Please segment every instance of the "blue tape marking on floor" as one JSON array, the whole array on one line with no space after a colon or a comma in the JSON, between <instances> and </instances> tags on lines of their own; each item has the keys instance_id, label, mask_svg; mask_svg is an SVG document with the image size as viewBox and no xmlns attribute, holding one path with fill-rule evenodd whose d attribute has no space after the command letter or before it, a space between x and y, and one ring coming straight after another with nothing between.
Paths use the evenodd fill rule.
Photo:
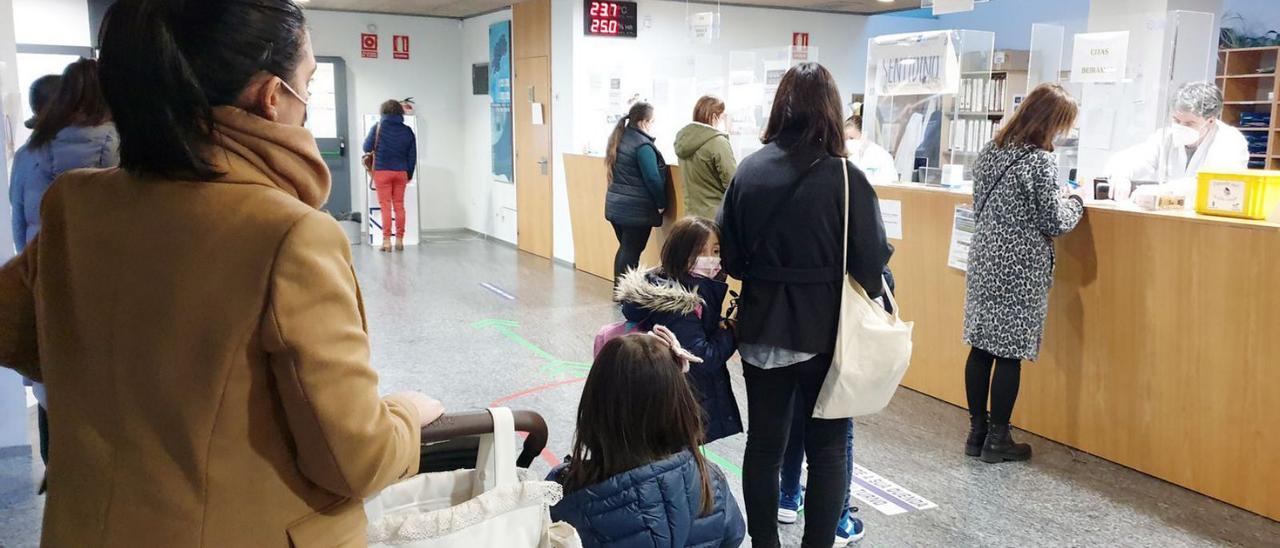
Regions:
<instances>
[{"instance_id":1,"label":"blue tape marking on floor","mask_svg":"<svg viewBox=\"0 0 1280 548\"><path fill-rule=\"evenodd\" d=\"M909 512L915 510L912 505L889 493L857 477L853 477L852 482L897 505Z\"/></svg>"},{"instance_id":2,"label":"blue tape marking on floor","mask_svg":"<svg viewBox=\"0 0 1280 548\"><path fill-rule=\"evenodd\" d=\"M480 283L479 285L490 291L499 295L509 300L516 300L515 296L491 284L487 283Z\"/></svg>"}]
</instances>

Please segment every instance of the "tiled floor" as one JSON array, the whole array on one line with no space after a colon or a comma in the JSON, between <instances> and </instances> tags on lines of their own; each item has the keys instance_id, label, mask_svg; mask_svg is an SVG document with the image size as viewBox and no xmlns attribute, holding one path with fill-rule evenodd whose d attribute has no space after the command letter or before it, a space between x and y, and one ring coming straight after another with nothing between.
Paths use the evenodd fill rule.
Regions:
<instances>
[{"instance_id":1,"label":"tiled floor","mask_svg":"<svg viewBox=\"0 0 1280 548\"><path fill-rule=\"evenodd\" d=\"M562 456L569 448L581 379L597 327L614 319L609 283L501 245L466 237L433 239L402 254L386 255L365 247L355 248L356 261L370 318L375 363L385 390L416 389L437 395L453 410L483 407L495 402L542 412L551 428L549 450ZM903 389L886 412L857 421L857 463L937 504L938 508L888 516L860 504L868 532L862 547L1186 546L1280 546L1280 524L1166 483L1030 435L1021 436L1035 446L1036 458L1029 463L987 466L959 453L968 419L961 409ZM0 546L35 546L43 500L33 494L39 471L28 451L0 452ZM742 435L713 444L709 449L731 465L740 465L745 439ZM801 524L782 527L786 545L797 546ZM540 458L534 472L545 473L549 464ZM738 375L739 403L745 402Z\"/></svg>"}]
</instances>

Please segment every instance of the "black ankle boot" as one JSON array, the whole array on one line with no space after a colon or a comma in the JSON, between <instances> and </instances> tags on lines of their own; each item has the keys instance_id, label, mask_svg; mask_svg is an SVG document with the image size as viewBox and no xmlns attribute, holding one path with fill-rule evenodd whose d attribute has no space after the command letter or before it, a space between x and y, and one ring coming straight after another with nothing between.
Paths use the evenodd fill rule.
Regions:
<instances>
[{"instance_id":1,"label":"black ankle boot","mask_svg":"<svg viewBox=\"0 0 1280 548\"><path fill-rule=\"evenodd\" d=\"M981 461L991 464L1012 461L1025 461L1031 459L1032 448L1027 444L1016 443L1011 436L1011 428L1009 424L998 424L992 423L981 451Z\"/></svg>"},{"instance_id":2,"label":"black ankle boot","mask_svg":"<svg viewBox=\"0 0 1280 548\"><path fill-rule=\"evenodd\" d=\"M977 457L981 456L983 447L988 434L988 418L986 413L979 415L971 415L971 425L965 447L965 455L972 457Z\"/></svg>"}]
</instances>

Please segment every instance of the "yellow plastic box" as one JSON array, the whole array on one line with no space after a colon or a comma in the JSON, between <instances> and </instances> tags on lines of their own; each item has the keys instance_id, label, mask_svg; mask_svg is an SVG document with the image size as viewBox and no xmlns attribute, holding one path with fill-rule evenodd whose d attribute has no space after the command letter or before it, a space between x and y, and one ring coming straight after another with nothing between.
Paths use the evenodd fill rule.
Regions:
<instances>
[{"instance_id":1,"label":"yellow plastic box","mask_svg":"<svg viewBox=\"0 0 1280 548\"><path fill-rule=\"evenodd\" d=\"M1276 213L1280 205L1280 171L1268 170L1244 170L1246 171L1202 172L1198 173L1198 187L1196 205L1196 211L1203 214L1210 215L1263 220Z\"/></svg>"}]
</instances>

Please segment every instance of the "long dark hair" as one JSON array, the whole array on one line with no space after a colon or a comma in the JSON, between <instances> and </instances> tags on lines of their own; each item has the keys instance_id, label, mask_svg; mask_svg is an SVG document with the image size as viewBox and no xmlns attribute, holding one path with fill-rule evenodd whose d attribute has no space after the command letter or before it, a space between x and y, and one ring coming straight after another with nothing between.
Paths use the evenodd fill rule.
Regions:
<instances>
[{"instance_id":1,"label":"long dark hair","mask_svg":"<svg viewBox=\"0 0 1280 548\"><path fill-rule=\"evenodd\" d=\"M701 479L701 515L708 515L715 507L708 467L699 448L703 440L700 408L679 362L670 348L655 336L647 333L626 335L612 340L604 346L595 361L586 381L578 408L572 459L565 481L566 491L573 492L604 481L618 474L688 451L693 454Z\"/></svg>"},{"instance_id":2,"label":"long dark hair","mask_svg":"<svg viewBox=\"0 0 1280 548\"><path fill-rule=\"evenodd\" d=\"M32 83L29 90L29 103L33 116L23 124L29 129L34 129L36 123L44 112L52 102L57 93L62 77L58 75L49 74L39 78Z\"/></svg>"},{"instance_id":3,"label":"long dark hair","mask_svg":"<svg viewBox=\"0 0 1280 548\"><path fill-rule=\"evenodd\" d=\"M99 83L97 61L89 59L81 59L67 66L58 85L57 93L38 116L30 142L32 147L38 147L51 142L62 129L73 126L91 127L103 124L111 120L111 113L103 96Z\"/></svg>"},{"instance_id":4,"label":"long dark hair","mask_svg":"<svg viewBox=\"0 0 1280 548\"><path fill-rule=\"evenodd\" d=\"M1046 83L1038 86L1027 96L1006 126L997 133L994 140L997 147L1003 148L1029 145L1050 152L1054 151L1053 141L1057 137L1070 131L1074 125L1079 110L1078 103L1063 86L1055 83Z\"/></svg>"},{"instance_id":5,"label":"long dark hair","mask_svg":"<svg viewBox=\"0 0 1280 548\"><path fill-rule=\"evenodd\" d=\"M661 271L669 279L679 281L689 277L689 273L707 242L713 236L719 237L719 229L715 222L701 217L689 216L674 223L661 251Z\"/></svg>"},{"instance_id":6,"label":"long dark hair","mask_svg":"<svg viewBox=\"0 0 1280 548\"><path fill-rule=\"evenodd\" d=\"M627 127L632 124L652 120L654 113L654 107L646 102L640 101L632 105L627 115L618 121L608 141L606 159L606 165L608 181L612 183L613 169L617 160L617 150L623 135Z\"/></svg>"},{"instance_id":7,"label":"long dark hair","mask_svg":"<svg viewBox=\"0 0 1280 548\"><path fill-rule=\"evenodd\" d=\"M806 62L792 67L780 81L762 142L766 144L777 141L785 133L798 135L798 146L821 149L831 156L843 157L847 156L842 122L843 112L838 86L830 72L818 63Z\"/></svg>"},{"instance_id":8,"label":"long dark hair","mask_svg":"<svg viewBox=\"0 0 1280 548\"><path fill-rule=\"evenodd\" d=\"M289 81L300 62L306 38L305 20L302 10L291 0L119 0L108 10L101 35L102 89L114 114L121 139L121 166L128 170L172 178L214 179L220 176L205 155L214 142L212 107L235 104L254 76L263 71Z\"/></svg>"}]
</instances>

